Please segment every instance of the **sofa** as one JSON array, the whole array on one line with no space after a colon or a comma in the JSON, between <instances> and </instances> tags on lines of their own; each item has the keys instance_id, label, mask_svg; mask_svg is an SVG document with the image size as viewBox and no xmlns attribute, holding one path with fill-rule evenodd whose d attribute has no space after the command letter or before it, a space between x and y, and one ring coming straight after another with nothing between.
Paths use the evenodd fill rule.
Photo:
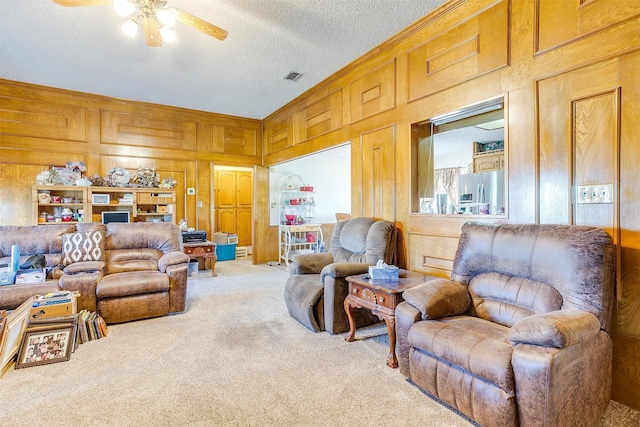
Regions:
<instances>
[{"instance_id":1,"label":"sofa","mask_svg":"<svg viewBox=\"0 0 640 427\"><path fill-rule=\"evenodd\" d=\"M107 323L118 323L160 316L184 311L186 303L187 273L189 258L183 251L181 233L175 224L138 222L134 223L79 223L75 225L61 225L0 227L0 246L4 254L5 248L17 243L21 250L21 263L28 255L44 253L50 272L45 283L29 283L0 286L0 306L11 309L16 307L30 296L57 290L70 290L78 293L78 310L97 311Z\"/></svg>"},{"instance_id":2,"label":"sofa","mask_svg":"<svg viewBox=\"0 0 640 427\"><path fill-rule=\"evenodd\" d=\"M396 309L397 352L400 371L422 390L473 419L482 426L595 426L609 404L611 387L612 353L611 329L614 281L615 252L611 237L600 229L584 226L531 224L515 225L482 224L473 222L464 224L455 256L450 280L438 278L403 292L404 301Z\"/></svg>"},{"instance_id":3,"label":"sofa","mask_svg":"<svg viewBox=\"0 0 640 427\"><path fill-rule=\"evenodd\" d=\"M293 255L289 270L289 276L285 285L284 298L289 314L300 323L314 332L326 331L332 335L349 330L349 323L344 307L344 301L348 292L347 276L367 273L369 265L375 265L379 259L391 265L394 259L397 240L397 229L392 222L366 217L361 217L337 222L329 247L328 252ZM356 322L360 327L379 322L379 319L368 310L356 309L354 315Z\"/></svg>"},{"instance_id":4,"label":"sofa","mask_svg":"<svg viewBox=\"0 0 640 427\"><path fill-rule=\"evenodd\" d=\"M17 245L20 250L20 266L31 256L43 254L46 261L47 277L44 282L19 284L0 285L0 309L13 310L30 297L37 294L41 295L59 290L59 280L63 273L61 266L62 248L62 239L63 235L76 232L76 227L72 224L54 224L45 226L0 226L0 264L10 264L12 246Z\"/></svg>"}]
</instances>

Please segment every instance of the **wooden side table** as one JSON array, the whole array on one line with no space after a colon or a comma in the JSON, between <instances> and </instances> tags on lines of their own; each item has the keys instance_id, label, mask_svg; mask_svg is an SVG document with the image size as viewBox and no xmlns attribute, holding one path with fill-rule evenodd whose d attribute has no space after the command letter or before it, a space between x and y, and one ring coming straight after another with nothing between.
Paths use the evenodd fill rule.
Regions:
<instances>
[{"instance_id":1,"label":"wooden side table","mask_svg":"<svg viewBox=\"0 0 640 427\"><path fill-rule=\"evenodd\" d=\"M389 354L386 362L389 367L396 368L398 364L395 352L396 337L395 328L395 309L398 304L403 301L402 292L427 281L438 277L400 269L398 281L368 279L369 275L356 275L345 278L349 284L348 294L344 302L344 307L351 327L344 340L350 342L354 341L356 326L352 311L353 308L364 308L368 309L381 320L385 321L389 339Z\"/></svg>"},{"instance_id":2,"label":"wooden side table","mask_svg":"<svg viewBox=\"0 0 640 427\"><path fill-rule=\"evenodd\" d=\"M217 260L216 249L216 243L209 241L204 242L186 243L183 244L184 249L184 253L188 255L192 259L202 258L204 261L204 267L207 268L207 260L209 260L210 268L212 272L212 276L216 278L217 274L215 271L215 264Z\"/></svg>"}]
</instances>

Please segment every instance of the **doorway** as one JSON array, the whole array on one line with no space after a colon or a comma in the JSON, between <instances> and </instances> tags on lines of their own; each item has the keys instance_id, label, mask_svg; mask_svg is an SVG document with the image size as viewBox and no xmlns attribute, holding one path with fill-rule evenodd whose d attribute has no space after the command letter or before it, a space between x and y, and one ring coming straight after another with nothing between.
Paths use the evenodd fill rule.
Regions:
<instances>
[{"instance_id":1,"label":"doorway","mask_svg":"<svg viewBox=\"0 0 640 427\"><path fill-rule=\"evenodd\" d=\"M241 253L250 254L252 245L253 203L253 170L249 168L214 166L214 232L224 232L237 234L238 240L237 247Z\"/></svg>"}]
</instances>

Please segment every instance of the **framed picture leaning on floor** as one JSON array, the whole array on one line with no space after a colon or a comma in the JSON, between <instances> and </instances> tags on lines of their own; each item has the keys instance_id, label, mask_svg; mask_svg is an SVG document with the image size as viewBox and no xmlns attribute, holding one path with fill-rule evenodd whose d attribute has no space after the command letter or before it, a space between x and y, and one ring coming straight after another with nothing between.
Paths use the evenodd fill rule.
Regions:
<instances>
[{"instance_id":1,"label":"framed picture leaning on floor","mask_svg":"<svg viewBox=\"0 0 640 427\"><path fill-rule=\"evenodd\" d=\"M73 347L75 346L75 325L70 325L43 327L27 328L24 333L18 356L16 368L22 368L65 361L69 361Z\"/></svg>"},{"instance_id":2,"label":"framed picture leaning on floor","mask_svg":"<svg viewBox=\"0 0 640 427\"><path fill-rule=\"evenodd\" d=\"M33 298L29 298L15 310L6 316L4 320L4 325L0 334L0 377L12 366L15 356L19 349L23 333L29 322L29 317Z\"/></svg>"}]
</instances>

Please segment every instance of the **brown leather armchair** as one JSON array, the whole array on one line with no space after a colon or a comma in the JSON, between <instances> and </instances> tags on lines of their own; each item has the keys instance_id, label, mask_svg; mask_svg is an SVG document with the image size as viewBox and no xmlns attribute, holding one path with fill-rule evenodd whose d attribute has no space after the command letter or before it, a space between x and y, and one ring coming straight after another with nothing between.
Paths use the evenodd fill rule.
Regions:
<instances>
[{"instance_id":1,"label":"brown leather armchair","mask_svg":"<svg viewBox=\"0 0 640 427\"><path fill-rule=\"evenodd\" d=\"M87 246L86 240L95 240L96 246L99 242L104 249L95 251L101 257L88 261L92 252L78 255L81 259L67 264L60 282L60 288L80 291L81 296L78 305L91 310L97 310L107 323L117 323L160 316L184 311L186 303L188 256L183 252L182 239L178 226L168 223L137 223L110 223L106 225L95 223L79 224L77 238L86 238L67 251L65 257L70 257L81 249ZM87 237L93 233L98 233L98 237ZM104 237L104 243L99 238L101 232Z\"/></svg>"},{"instance_id":2,"label":"brown leather armchair","mask_svg":"<svg viewBox=\"0 0 640 427\"><path fill-rule=\"evenodd\" d=\"M343 306L348 291L347 276L367 273L369 265L374 265L380 259L389 264L393 263L397 240L397 230L392 222L362 217L348 220L340 221L336 224L328 252L294 255L289 268L290 274L285 286L284 297L290 315L306 327L315 332L326 330L332 334L344 332L349 329L349 323ZM372 315L368 310L353 310L358 326L364 326L380 321L377 317Z\"/></svg>"},{"instance_id":3,"label":"brown leather armchair","mask_svg":"<svg viewBox=\"0 0 640 427\"><path fill-rule=\"evenodd\" d=\"M611 237L601 230L584 226L550 225L505 225L468 223L463 226L450 280L437 279L405 291L396 311L397 352L400 371L421 389L473 419L482 426L595 426L609 404L611 387L612 343L608 333L611 327L614 281L614 248Z\"/></svg>"}]
</instances>

